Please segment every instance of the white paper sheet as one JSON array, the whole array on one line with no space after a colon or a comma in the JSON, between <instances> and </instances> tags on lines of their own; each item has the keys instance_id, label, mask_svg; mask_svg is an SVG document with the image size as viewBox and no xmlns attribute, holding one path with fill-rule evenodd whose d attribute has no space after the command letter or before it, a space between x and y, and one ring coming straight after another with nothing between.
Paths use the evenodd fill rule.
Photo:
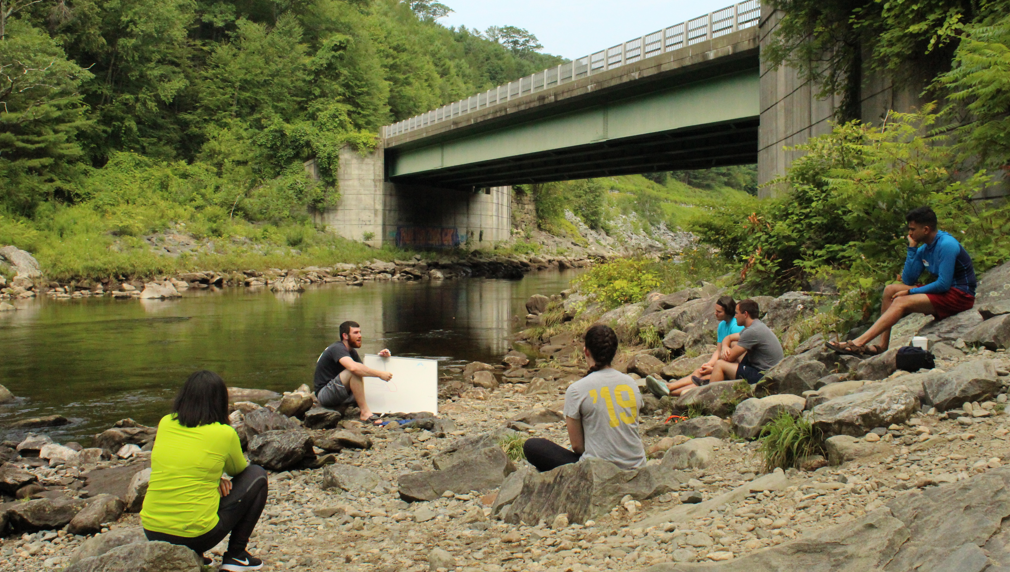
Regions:
<instances>
[{"instance_id":1,"label":"white paper sheet","mask_svg":"<svg viewBox=\"0 0 1010 572\"><path fill-rule=\"evenodd\" d=\"M363 364L372 369L391 372L393 376L389 383L375 377L364 377L365 396L370 409L376 413L386 413L403 412L408 413L425 411L437 414L438 375L437 360L395 357L383 358L376 355L365 355Z\"/></svg>"}]
</instances>

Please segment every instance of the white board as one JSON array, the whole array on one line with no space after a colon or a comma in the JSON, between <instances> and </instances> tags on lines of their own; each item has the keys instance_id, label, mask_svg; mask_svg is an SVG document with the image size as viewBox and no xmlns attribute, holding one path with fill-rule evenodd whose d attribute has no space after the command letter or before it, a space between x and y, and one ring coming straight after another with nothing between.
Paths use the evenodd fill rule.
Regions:
<instances>
[{"instance_id":1,"label":"white board","mask_svg":"<svg viewBox=\"0 0 1010 572\"><path fill-rule=\"evenodd\" d=\"M383 358L376 355L365 355L364 364L371 369L391 372L393 376L389 383L375 377L367 377L363 379L366 399L369 407L374 413L387 413L402 412L407 413L427 411L437 415L438 373L437 360L395 357Z\"/></svg>"}]
</instances>

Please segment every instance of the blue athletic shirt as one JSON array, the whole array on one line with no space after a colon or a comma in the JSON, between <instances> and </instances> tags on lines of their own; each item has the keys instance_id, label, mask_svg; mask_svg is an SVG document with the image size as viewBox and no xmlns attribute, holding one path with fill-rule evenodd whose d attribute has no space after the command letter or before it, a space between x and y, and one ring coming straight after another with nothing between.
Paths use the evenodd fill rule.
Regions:
<instances>
[{"instance_id":1,"label":"blue athletic shirt","mask_svg":"<svg viewBox=\"0 0 1010 572\"><path fill-rule=\"evenodd\" d=\"M938 231L937 235L932 243L908 248L907 256L902 274L902 283L913 286L925 269L935 276L936 280L926 285L908 290L912 294L943 294L955 288L974 297L977 281L971 258L967 252L953 236L943 231Z\"/></svg>"},{"instance_id":2,"label":"blue athletic shirt","mask_svg":"<svg viewBox=\"0 0 1010 572\"><path fill-rule=\"evenodd\" d=\"M722 320L719 322L717 332L717 343L721 343L726 336L733 334L742 332L745 328L744 326L738 326L735 316L729 322Z\"/></svg>"}]
</instances>

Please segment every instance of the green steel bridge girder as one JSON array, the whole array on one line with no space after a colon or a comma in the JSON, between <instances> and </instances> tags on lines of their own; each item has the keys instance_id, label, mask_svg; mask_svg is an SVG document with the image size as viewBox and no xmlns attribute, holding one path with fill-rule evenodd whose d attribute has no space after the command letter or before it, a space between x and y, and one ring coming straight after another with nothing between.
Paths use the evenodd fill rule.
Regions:
<instances>
[{"instance_id":1,"label":"green steel bridge girder","mask_svg":"<svg viewBox=\"0 0 1010 572\"><path fill-rule=\"evenodd\" d=\"M656 171L756 162L759 115L759 70L755 67L670 87L644 86L643 92L554 115L532 117L488 131L463 133L425 145L423 139L408 147L386 150L386 177L393 182L416 183L453 187L493 186L647 171L653 165ZM617 161L608 169L606 157ZM621 160L622 148L628 160Z\"/></svg>"}]
</instances>

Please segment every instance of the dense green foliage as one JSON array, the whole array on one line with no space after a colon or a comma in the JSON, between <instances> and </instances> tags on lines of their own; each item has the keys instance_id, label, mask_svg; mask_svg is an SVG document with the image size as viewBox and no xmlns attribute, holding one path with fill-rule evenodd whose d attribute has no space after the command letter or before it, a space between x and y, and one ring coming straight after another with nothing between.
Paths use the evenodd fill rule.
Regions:
<instances>
[{"instance_id":1,"label":"dense green foliage","mask_svg":"<svg viewBox=\"0 0 1010 572\"><path fill-rule=\"evenodd\" d=\"M336 204L338 150L347 143L362 152L374 148L379 127L561 62L559 58L538 53L535 36L515 27L500 28L493 39L465 28L449 29L435 22L450 9L431 0L308 0L299 2L198 0L0 0L0 239L34 251L50 263L47 253L62 250L91 261L79 269L70 261L56 262L58 275L99 267L140 270L178 266L176 262L148 260L140 237L183 227L190 236L291 246L300 240L277 237L312 233L310 212Z\"/></svg>"},{"instance_id":2,"label":"dense green foliage","mask_svg":"<svg viewBox=\"0 0 1010 572\"><path fill-rule=\"evenodd\" d=\"M770 44L762 54L774 66L786 64L800 71L802 77L813 80L821 89L821 95L835 94L844 97L839 116L844 120L859 119L859 94L864 71L882 71L900 84L912 80L930 81L935 74L948 68L956 42L952 42L960 25L982 23L995 16L1005 14L1010 6L1006 0L920 0L913 2L902 0L854 0L843 2L825 2L817 0L769 0L769 4L782 12L782 19Z\"/></svg>"}]
</instances>

